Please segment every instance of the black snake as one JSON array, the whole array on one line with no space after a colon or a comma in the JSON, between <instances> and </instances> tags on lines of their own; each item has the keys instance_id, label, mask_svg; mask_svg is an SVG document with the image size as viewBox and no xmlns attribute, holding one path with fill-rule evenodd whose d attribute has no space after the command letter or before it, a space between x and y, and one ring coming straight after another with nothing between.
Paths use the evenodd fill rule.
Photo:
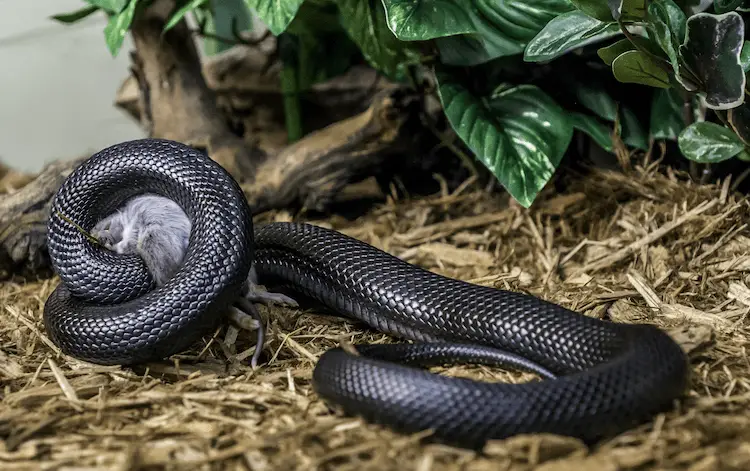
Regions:
<instances>
[{"instance_id":1,"label":"black snake","mask_svg":"<svg viewBox=\"0 0 750 471\"><path fill-rule=\"evenodd\" d=\"M230 175L203 153L169 140L146 139L122 143L102 150L80 165L66 180L54 198L48 229L48 250L61 283L45 302L45 327L55 343L67 354L99 364L133 364L166 357L187 348L217 325L225 309L237 298L252 262L264 284L285 285L328 306L339 314L362 321L377 330L417 342L385 345L358 345L359 356L337 347L321 355L313 373L313 386L320 397L346 411L407 433L431 429L438 439L461 446L480 447L488 440L523 433L546 432L574 436L590 442L618 432L671 407L687 386L690 366L682 349L666 334L655 326L618 324L591 318L527 295L472 284L431 273L341 233L306 224L274 223L253 229L251 212L240 188ZM91 242L84 233L129 198L146 191L174 199L194 224L183 267L164 286L156 288L142 260L134 255L118 255ZM459 361L492 364L514 364L540 373L546 380L517 384L487 383L434 374L420 367Z\"/></svg>"}]
</instances>

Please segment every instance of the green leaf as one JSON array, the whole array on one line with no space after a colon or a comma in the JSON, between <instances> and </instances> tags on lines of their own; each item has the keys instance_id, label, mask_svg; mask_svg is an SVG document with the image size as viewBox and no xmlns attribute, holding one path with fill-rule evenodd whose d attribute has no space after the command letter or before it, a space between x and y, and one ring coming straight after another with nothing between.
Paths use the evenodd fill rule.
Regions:
<instances>
[{"instance_id":1,"label":"green leaf","mask_svg":"<svg viewBox=\"0 0 750 471\"><path fill-rule=\"evenodd\" d=\"M678 48L685 38L687 17L681 8L672 0L652 0L648 7L649 23L647 23L647 29L650 35L667 55L673 68L677 80L688 90L695 90L695 86L690 82L683 80L681 76L681 65L678 53Z\"/></svg>"},{"instance_id":2,"label":"green leaf","mask_svg":"<svg viewBox=\"0 0 750 471\"><path fill-rule=\"evenodd\" d=\"M598 49L597 54L607 66L612 66L611 65L615 58L626 52L631 51L636 49L629 39L623 38L608 46Z\"/></svg>"},{"instance_id":3,"label":"green leaf","mask_svg":"<svg viewBox=\"0 0 750 471\"><path fill-rule=\"evenodd\" d=\"M735 157L741 161L750 162L750 153L747 152L749 151L744 150L743 151L736 155Z\"/></svg>"},{"instance_id":4,"label":"green leaf","mask_svg":"<svg viewBox=\"0 0 750 471\"><path fill-rule=\"evenodd\" d=\"M680 132L684 129L686 124L684 118L683 108L684 100L679 90L674 88L656 90L653 97L650 116L650 134L653 139L661 139L676 140Z\"/></svg>"},{"instance_id":5,"label":"green leaf","mask_svg":"<svg viewBox=\"0 0 750 471\"><path fill-rule=\"evenodd\" d=\"M713 5L714 3L714 9L718 14L729 12L735 10L743 4L744 0L714 0Z\"/></svg>"},{"instance_id":6,"label":"green leaf","mask_svg":"<svg viewBox=\"0 0 750 471\"><path fill-rule=\"evenodd\" d=\"M635 113L629 107L621 107L621 138L626 145L643 150L647 150L649 146L648 135Z\"/></svg>"},{"instance_id":7,"label":"green leaf","mask_svg":"<svg viewBox=\"0 0 750 471\"><path fill-rule=\"evenodd\" d=\"M608 4L613 18L618 21L640 21L646 18L646 0L608 0Z\"/></svg>"},{"instance_id":8,"label":"green leaf","mask_svg":"<svg viewBox=\"0 0 750 471\"><path fill-rule=\"evenodd\" d=\"M651 43L648 39L640 36L633 36L632 39L624 38L606 47L601 48L596 52L606 65L611 66L614 59L626 52L640 49L648 52L658 57L662 57L663 55L662 51Z\"/></svg>"},{"instance_id":9,"label":"green leaf","mask_svg":"<svg viewBox=\"0 0 750 471\"><path fill-rule=\"evenodd\" d=\"M576 84L574 92L577 100L584 106L593 112L598 116L609 121L614 121L617 115L618 105L601 85L595 82L585 82L581 81Z\"/></svg>"},{"instance_id":10,"label":"green leaf","mask_svg":"<svg viewBox=\"0 0 750 471\"><path fill-rule=\"evenodd\" d=\"M407 41L421 41L462 34L479 34L487 37L495 35L500 35L524 43L535 36L552 18L574 9L568 0L537 0L533 2L525 2L518 0L382 0L386 10L387 21L390 29L399 39Z\"/></svg>"},{"instance_id":11,"label":"green leaf","mask_svg":"<svg viewBox=\"0 0 750 471\"><path fill-rule=\"evenodd\" d=\"M469 0L465 0L461 2L452 0L383 0L388 26L397 38L406 41L423 41L448 36L478 32L475 25L477 12Z\"/></svg>"},{"instance_id":12,"label":"green leaf","mask_svg":"<svg viewBox=\"0 0 750 471\"><path fill-rule=\"evenodd\" d=\"M208 35L202 38L205 53L210 56L216 55L228 50L235 46L236 42L234 39L236 34L249 32L252 30L253 14L247 6L244 0L213 0L192 10L194 17L196 13L205 17L204 30ZM187 0L181 0L179 4L183 3Z\"/></svg>"},{"instance_id":13,"label":"green leaf","mask_svg":"<svg viewBox=\"0 0 750 471\"><path fill-rule=\"evenodd\" d=\"M737 106L743 102L746 79L741 59L741 53L744 42L744 23L742 18L736 11L719 15L701 13L691 16L687 22L686 41L678 48L684 64L699 81L701 92L705 93L705 100L707 107L716 110L726 110Z\"/></svg>"},{"instance_id":14,"label":"green leaf","mask_svg":"<svg viewBox=\"0 0 750 471\"><path fill-rule=\"evenodd\" d=\"M105 11L109 13L118 13L122 12L124 8L128 5L130 0L83 0L92 5L98 7Z\"/></svg>"},{"instance_id":15,"label":"green leaf","mask_svg":"<svg viewBox=\"0 0 750 471\"><path fill-rule=\"evenodd\" d=\"M467 66L477 65L498 58L521 53L528 42L535 37L549 21L573 8L568 0L538 0L534 2L525 2L518 0L444 0L412 0L408 2L401 0L383 0L386 6L404 5L408 3L419 8L405 23L404 14L399 16L401 22L397 24L395 19L389 20L389 27L403 40L421 40L435 38L440 53L441 61L445 64ZM460 16L447 16L444 21L438 21L447 13L439 9L435 11L436 18L431 18L428 11L417 20L417 12L436 4L450 3L461 6L465 14Z\"/></svg>"},{"instance_id":16,"label":"green leaf","mask_svg":"<svg viewBox=\"0 0 750 471\"><path fill-rule=\"evenodd\" d=\"M692 124L684 129L678 138L678 144L681 151L686 158L699 163L715 163L730 159L740 153L744 147L742 142L732 130L717 124L705 121Z\"/></svg>"},{"instance_id":17,"label":"green leaf","mask_svg":"<svg viewBox=\"0 0 750 471\"><path fill-rule=\"evenodd\" d=\"M567 114L548 96L537 87L530 85L522 85L502 92L486 99L476 97L445 73L438 70L436 76L438 83L438 93L451 126L485 166L492 171L499 181L518 202L526 207L530 206L538 193L553 175L572 138L573 129Z\"/></svg>"},{"instance_id":18,"label":"green leaf","mask_svg":"<svg viewBox=\"0 0 750 471\"><path fill-rule=\"evenodd\" d=\"M256 12L258 16L273 34L277 36L286 30L287 27L295 17L304 0L244 0L247 7Z\"/></svg>"},{"instance_id":19,"label":"green leaf","mask_svg":"<svg viewBox=\"0 0 750 471\"><path fill-rule=\"evenodd\" d=\"M728 110L727 115L727 120L729 124L734 131L743 142L746 145L750 145L750 105L746 102L735 108Z\"/></svg>"},{"instance_id":20,"label":"green leaf","mask_svg":"<svg viewBox=\"0 0 750 471\"><path fill-rule=\"evenodd\" d=\"M613 21L612 13L606 0L571 0L578 10L590 17L605 22L609 22Z\"/></svg>"},{"instance_id":21,"label":"green leaf","mask_svg":"<svg viewBox=\"0 0 750 471\"><path fill-rule=\"evenodd\" d=\"M594 117L577 112L569 113L569 119L574 128L583 132L592 138L600 147L609 152L613 152L614 150L612 139L612 130L606 125Z\"/></svg>"},{"instance_id":22,"label":"green leaf","mask_svg":"<svg viewBox=\"0 0 750 471\"><path fill-rule=\"evenodd\" d=\"M63 23L74 23L100 10L100 8L94 5L90 5L77 10L72 12L54 15L50 18Z\"/></svg>"},{"instance_id":23,"label":"green leaf","mask_svg":"<svg viewBox=\"0 0 750 471\"><path fill-rule=\"evenodd\" d=\"M646 0L622 0L621 16L620 21L635 21L644 20L647 16L647 9Z\"/></svg>"},{"instance_id":24,"label":"green leaf","mask_svg":"<svg viewBox=\"0 0 750 471\"><path fill-rule=\"evenodd\" d=\"M409 43L398 40L390 30L385 20L385 12L381 1L336 0L340 11L340 20L343 27L348 34L359 47L364 56L370 64L390 77L398 80L403 78L406 64L419 62L420 56Z\"/></svg>"},{"instance_id":25,"label":"green leaf","mask_svg":"<svg viewBox=\"0 0 750 471\"><path fill-rule=\"evenodd\" d=\"M649 56L639 51L628 51L617 57L612 63L612 70L615 77L618 81L625 83L636 83L661 88L667 88L670 86L668 73L664 70Z\"/></svg>"},{"instance_id":26,"label":"green leaf","mask_svg":"<svg viewBox=\"0 0 750 471\"><path fill-rule=\"evenodd\" d=\"M179 23L180 19L181 21L187 13L201 6L210 0L191 0L176 11L169 20L166 24L163 31L165 32L169 30Z\"/></svg>"},{"instance_id":27,"label":"green leaf","mask_svg":"<svg viewBox=\"0 0 750 471\"><path fill-rule=\"evenodd\" d=\"M579 11L573 11L559 16L550 21L528 44L524 53L524 60L531 62L548 61L563 55L571 50L586 44L592 43L620 34L619 26L615 23L604 23L588 16Z\"/></svg>"},{"instance_id":28,"label":"green leaf","mask_svg":"<svg viewBox=\"0 0 750 471\"><path fill-rule=\"evenodd\" d=\"M634 112L629 108L617 103L608 93L606 89L598 82L593 80L585 81L580 80L572 86L577 102L594 112L598 117L606 121L615 122L619 113L620 118L617 130L626 144L644 150L648 148L648 136L645 130L640 124Z\"/></svg>"},{"instance_id":29,"label":"green leaf","mask_svg":"<svg viewBox=\"0 0 750 471\"><path fill-rule=\"evenodd\" d=\"M518 53L516 44L508 41L502 41L499 36L490 39L486 39L477 34L465 34L456 36L444 37L435 39L435 43L438 49L441 63L448 65L469 67L479 65L490 61L497 58L513 55Z\"/></svg>"},{"instance_id":30,"label":"green leaf","mask_svg":"<svg viewBox=\"0 0 750 471\"><path fill-rule=\"evenodd\" d=\"M740 55L740 59L742 66L744 72L747 73L750 69L750 41L745 41L743 45L742 50Z\"/></svg>"},{"instance_id":31,"label":"green leaf","mask_svg":"<svg viewBox=\"0 0 750 471\"><path fill-rule=\"evenodd\" d=\"M111 16L104 30L105 41L109 50L113 57L117 55L121 47L127 32L134 17L136 8L138 4L138 0L130 0L126 8L122 11Z\"/></svg>"}]
</instances>

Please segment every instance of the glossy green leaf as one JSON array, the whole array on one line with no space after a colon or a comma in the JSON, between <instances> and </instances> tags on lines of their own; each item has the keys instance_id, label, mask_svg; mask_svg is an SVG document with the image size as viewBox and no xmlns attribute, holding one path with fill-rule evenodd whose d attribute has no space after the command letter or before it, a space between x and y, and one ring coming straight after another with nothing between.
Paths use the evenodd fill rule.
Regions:
<instances>
[{"instance_id":1,"label":"glossy green leaf","mask_svg":"<svg viewBox=\"0 0 750 471\"><path fill-rule=\"evenodd\" d=\"M537 0L532 2L517 0L382 0L385 7L389 27L399 39L408 41L415 40L425 40L461 34L502 35L517 41L525 42L532 38L553 18L574 8L567 0Z\"/></svg>"},{"instance_id":2,"label":"glossy green leaf","mask_svg":"<svg viewBox=\"0 0 750 471\"><path fill-rule=\"evenodd\" d=\"M60 22L69 24L74 23L100 10L100 8L93 5L89 5L73 12L58 14L51 17L53 19Z\"/></svg>"},{"instance_id":3,"label":"glossy green leaf","mask_svg":"<svg viewBox=\"0 0 750 471\"><path fill-rule=\"evenodd\" d=\"M277 36L286 30L287 27L295 17L304 0L244 0L247 7L256 12L258 16L273 34Z\"/></svg>"},{"instance_id":4,"label":"glossy green leaf","mask_svg":"<svg viewBox=\"0 0 750 471\"><path fill-rule=\"evenodd\" d=\"M401 20L399 24L393 19L389 19L389 26L401 40L427 39L435 38L443 64L469 66L484 63L497 58L521 53L528 42L535 37L550 20L574 8L567 0L538 0L534 2L527 2L519 0L453 0L453 4L462 8L465 15L455 16L451 13L452 9L442 10L432 10L427 8L438 3L442 5L449 0L435 1L437 0L383 0L386 5L419 5L419 11L426 10L425 15L413 14L404 24L404 14L398 16ZM425 17L423 21L418 21L415 16ZM450 18L443 19L443 15L450 15Z\"/></svg>"},{"instance_id":5,"label":"glossy green leaf","mask_svg":"<svg viewBox=\"0 0 750 471\"><path fill-rule=\"evenodd\" d=\"M730 159L740 153L744 147L743 143L733 131L723 126L706 121L693 124L684 129L678 138L678 144L681 151L686 158L701 163L715 163Z\"/></svg>"},{"instance_id":6,"label":"glossy green leaf","mask_svg":"<svg viewBox=\"0 0 750 471\"><path fill-rule=\"evenodd\" d=\"M373 2L354 0L336 0L340 10L340 20L343 27L351 38L359 47L363 55L372 66L382 71L391 78L399 79L403 77L405 64L417 63L421 57L409 43L398 40L387 26L384 9L381 1Z\"/></svg>"},{"instance_id":7,"label":"glossy green leaf","mask_svg":"<svg viewBox=\"0 0 750 471\"><path fill-rule=\"evenodd\" d=\"M202 38L204 49L208 55L216 55L228 50L235 46L233 39L237 33L245 33L251 31L253 26L252 21L253 14L246 5L244 0L212 0L192 10L194 14L198 12L204 12L209 19L205 24L204 31L210 35Z\"/></svg>"},{"instance_id":8,"label":"glossy green leaf","mask_svg":"<svg viewBox=\"0 0 750 471\"><path fill-rule=\"evenodd\" d=\"M742 5L745 0L714 0L713 3L715 12L720 14L736 10L738 8Z\"/></svg>"},{"instance_id":9,"label":"glossy green leaf","mask_svg":"<svg viewBox=\"0 0 750 471\"><path fill-rule=\"evenodd\" d=\"M627 38L623 38L610 45L597 50L597 54L607 66L612 66L611 65L615 58L626 52L636 50L636 48L632 42Z\"/></svg>"},{"instance_id":10,"label":"glossy green leaf","mask_svg":"<svg viewBox=\"0 0 750 471\"><path fill-rule=\"evenodd\" d=\"M584 106L601 118L610 121L615 121L617 114L618 106L614 99L609 94L601 85L595 82L587 82L581 81L576 85L574 90L576 98L580 104Z\"/></svg>"},{"instance_id":11,"label":"glossy green leaf","mask_svg":"<svg viewBox=\"0 0 750 471\"><path fill-rule=\"evenodd\" d=\"M644 20L647 16L647 0L622 0L622 9L621 7L622 14L620 20L623 21L639 21Z\"/></svg>"},{"instance_id":12,"label":"glossy green leaf","mask_svg":"<svg viewBox=\"0 0 750 471\"><path fill-rule=\"evenodd\" d=\"M570 121L574 128L583 132L592 138L600 147L609 152L613 152L614 150L612 139L612 129L594 117L577 112L569 113Z\"/></svg>"},{"instance_id":13,"label":"glossy green leaf","mask_svg":"<svg viewBox=\"0 0 750 471\"><path fill-rule=\"evenodd\" d=\"M611 66L615 58L626 52L636 50L643 50L648 52L657 57L664 57L663 53L659 48L655 46L646 38L639 36L633 36L632 39L624 38L615 42L609 46L598 49L597 54L605 64Z\"/></svg>"},{"instance_id":14,"label":"glossy green leaf","mask_svg":"<svg viewBox=\"0 0 750 471\"><path fill-rule=\"evenodd\" d=\"M577 102L584 106L595 114L598 118L612 123L616 121L619 113L620 126L617 130L624 142L629 146L644 149L648 149L648 135L646 130L639 122L634 112L628 107L616 102L602 85L595 80L580 81L574 85L573 91Z\"/></svg>"},{"instance_id":15,"label":"glossy green leaf","mask_svg":"<svg viewBox=\"0 0 750 471\"><path fill-rule=\"evenodd\" d=\"M483 164L492 171L499 181L519 203L526 207L530 206L539 192L553 175L572 138L573 129L566 113L548 96L535 86L523 85L502 92L486 99L475 96L445 73L437 71L438 92L446 114L452 127Z\"/></svg>"},{"instance_id":16,"label":"glossy green leaf","mask_svg":"<svg viewBox=\"0 0 750 471\"><path fill-rule=\"evenodd\" d=\"M138 2L138 0L131 0L124 10L111 16L104 30L105 40L108 48L113 57L117 55L124 41L125 36L133 20Z\"/></svg>"},{"instance_id":17,"label":"glossy green leaf","mask_svg":"<svg viewBox=\"0 0 750 471\"><path fill-rule=\"evenodd\" d=\"M674 88L656 90L652 102L650 117L650 133L652 138L657 139L661 139L676 140L680 132L685 128L685 124L683 108L684 100L679 90Z\"/></svg>"},{"instance_id":18,"label":"glossy green leaf","mask_svg":"<svg viewBox=\"0 0 750 471\"><path fill-rule=\"evenodd\" d=\"M628 51L617 57L612 63L612 70L615 77L618 81L625 83L634 83L661 88L667 88L670 86L669 79L669 74L663 69L649 56L639 51Z\"/></svg>"},{"instance_id":19,"label":"glossy green leaf","mask_svg":"<svg viewBox=\"0 0 750 471\"><path fill-rule=\"evenodd\" d=\"M740 54L740 61L744 72L747 73L750 69L750 41L745 41L743 45L742 50Z\"/></svg>"},{"instance_id":20,"label":"glossy green leaf","mask_svg":"<svg viewBox=\"0 0 750 471\"><path fill-rule=\"evenodd\" d=\"M694 90L695 86L689 81L683 80L681 76L681 65L678 50L686 35L686 25L687 17L681 8L672 0L652 0L648 7L649 21L646 25L650 35L656 42L668 57L678 81L689 90Z\"/></svg>"},{"instance_id":21,"label":"glossy green leaf","mask_svg":"<svg viewBox=\"0 0 750 471\"><path fill-rule=\"evenodd\" d=\"M528 44L524 53L524 60L531 62L548 61L563 55L571 50L587 44L594 43L613 36L620 34L619 26L615 23L604 23L588 16L580 11L573 11L559 16L550 21Z\"/></svg>"},{"instance_id":22,"label":"glossy green leaf","mask_svg":"<svg viewBox=\"0 0 750 471\"><path fill-rule=\"evenodd\" d=\"M476 23L476 12L470 0L459 1L453 0L383 0L388 26L397 38L405 41L426 40L453 35L471 33L477 33Z\"/></svg>"},{"instance_id":23,"label":"glossy green leaf","mask_svg":"<svg viewBox=\"0 0 750 471\"><path fill-rule=\"evenodd\" d=\"M728 110L727 115L727 121L733 130L743 142L746 145L750 146L750 105L746 102L735 108Z\"/></svg>"},{"instance_id":24,"label":"glossy green leaf","mask_svg":"<svg viewBox=\"0 0 750 471\"><path fill-rule=\"evenodd\" d=\"M613 18L618 21L641 21L645 19L647 13L646 6L646 0L608 0L608 4Z\"/></svg>"},{"instance_id":25,"label":"glossy green leaf","mask_svg":"<svg viewBox=\"0 0 750 471\"><path fill-rule=\"evenodd\" d=\"M628 146L642 150L647 150L649 146L649 142L647 130L642 124L634 112L629 107L621 107L620 113L621 117L621 129L620 134L623 141Z\"/></svg>"},{"instance_id":26,"label":"glossy green leaf","mask_svg":"<svg viewBox=\"0 0 750 471\"><path fill-rule=\"evenodd\" d=\"M129 4L130 0L84 0L89 4L100 8L105 11L109 13L117 13L122 12L125 7ZM138 0L133 0L134 2Z\"/></svg>"},{"instance_id":27,"label":"glossy green leaf","mask_svg":"<svg viewBox=\"0 0 750 471\"><path fill-rule=\"evenodd\" d=\"M519 45L498 35L487 37L477 34L464 34L455 36L436 38L435 43L439 52L441 63L448 65L469 67L483 64L497 58L519 54L523 49Z\"/></svg>"},{"instance_id":28,"label":"glossy green leaf","mask_svg":"<svg viewBox=\"0 0 750 471\"><path fill-rule=\"evenodd\" d=\"M741 161L750 162L750 153L746 150L744 150L735 156L735 157Z\"/></svg>"},{"instance_id":29,"label":"glossy green leaf","mask_svg":"<svg viewBox=\"0 0 750 471\"><path fill-rule=\"evenodd\" d=\"M191 0L180 8L174 13L166 24L164 28L165 32L171 29L176 25L184 18L187 13L201 6L210 0Z\"/></svg>"},{"instance_id":30,"label":"glossy green leaf","mask_svg":"<svg viewBox=\"0 0 750 471\"><path fill-rule=\"evenodd\" d=\"M609 22L614 20L611 10L608 4L607 0L571 0L578 10L590 17L605 22Z\"/></svg>"},{"instance_id":31,"label":"glossy green leaf","mask_svg":"<svg viewBox=\"0 0 750 471\"><path fill-rule=\"evenodd\" d=\"M615 58L626 52L631 51L636 49L629 39L623 38L610 45L597 50L597 54L607 66L612 66L611 65Z\"/></svg>"},{"instance_id":32,"label":"glossy green leaf","mask_svg":"<svg viewBox=\"0 0 750 471\"><path fill-rule=\"evenodd\" d=\"M705 102L709 108L717 110L732 109L743 102L746 79L741 60L741 53L744 43L744 21L738 13L731 12L720 15L701 13L691 16L687 22L686 40L679 48L679 53L685 65L699 81L701 92L705 93Z\"/></svg>"}]
</instances>

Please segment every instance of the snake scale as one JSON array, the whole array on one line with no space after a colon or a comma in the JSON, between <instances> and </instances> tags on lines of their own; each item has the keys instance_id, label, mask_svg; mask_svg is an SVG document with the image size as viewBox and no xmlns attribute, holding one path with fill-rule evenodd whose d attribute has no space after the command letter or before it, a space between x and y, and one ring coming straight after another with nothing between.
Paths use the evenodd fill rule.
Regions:
<instances>
[{"instance_id":1,"label":"snake scale","mask_svg":"<svg viewBox=\"0 0 750 471\"><path fill-rule=\"evenodd\" d=\"M216 327L226 309L238 295L252 263L264 285L284 285L327 306L337 314L361 321L375 329L413 342L379 345L357 345L358 355L337 347L322 354L313 372L312 385L319 396L344 411L407 433L432 429L436 439L463 447L482 447L486 441L522 433L544 432L575 436L589 443L622 431L669 408L684 391L689 380L689 363L681 348L663 331L653 326L620 324L591 318L529 295L476 285L434 274L338 232L307 224L274 223L254 228L250 208L238 184L225 170L201 152L169 140L143 139L116 144L93 155L70 174L55 196L48 225L48 247L53 266L62 281L45 303L44 322L51 339L67 354L93 363L130 365L160 359L183 350ZM156 289L143 261L137 255L119 255L89 241L85 232L129 198L144 192L156 193L178 202L194 224L183 267L164 285ZM430 373L424 366L454 363L511 364L538 372L546 379L519 384L488 383Z\"/></svg>"}]
</instances>

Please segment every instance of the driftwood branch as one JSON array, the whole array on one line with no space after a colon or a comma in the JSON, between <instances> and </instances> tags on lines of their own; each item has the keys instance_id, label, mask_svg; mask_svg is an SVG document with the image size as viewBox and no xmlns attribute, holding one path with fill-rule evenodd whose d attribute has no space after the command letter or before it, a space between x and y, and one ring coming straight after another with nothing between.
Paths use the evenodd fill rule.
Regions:
<instances>
[{"instance_id":1,"label":"driftwood branch","mask_svg":"<svg viewBox=\"0 0 750 471\"><path fill-rule=\"evenodd\" d=\"M254 173L249 174L242 186L255 214L271 209L299 206L310 209L324 209L344 185L372 173L374 168L387 165L387 159L401 156L409 144L407 128L409 109L414 103L412 96L393 91L379 95L367 111L310 135L276 155L263 160ZM84 159L60 161L47 165L30 183L12 193L0 195L0 247L3 254L0 263L5 274L35 272L49 266L46 251L46 225L52 198L64 180Z\"/></svg>"},{"instance_id":2,"label":"driftwood branch","mask_svg":"<svg viewBox=\"0 0 750 471\"><path fill-rule=\"evenodd\" d=\"M367 110L356 116L331 125L306 137L263 162L243 186L254 212L300 204L306 209L324 210L327 205L343 186L367 175L372 175L390 159L391 165L397 166L396 158L402 160L409 146L408 118L416 113L416 96L395 91L383 92Z\"/></svg>"},{"instance_id":3,"label":"driftwood branch","mask_svg":"<svg viewBox=\"0 0 750 471\"><path fill-rule=\"evenodd\" d=\"M392 170L403 164L403 155L417 154L408 150L414 141L414 126L422 110L420 96L397 86L388 86L373 96L371 103L358 113L309 134L296 143L277 152L264 152L250 141L232 132L225 115L220 112L214 92L205 82L199 57L187 26L182 22L163 35L164 20L172 2L157 1L134 21L131 31L136 48L133 58L132 74L138 89L137 103L130 103L150 136L175 140L202 150L230 172L242 186L255 214L271 209L295 207L323 211L345 185L387 169ZM46 251L46 225L52 198L66 177L83 159L50 164L27 185L17 191L0 196L0 267L8 274L38 271L49 266Z\"/></svg>"},{"instance_id":4,"label":"driftwood branch","mask_svg":"<svg viewBox=\"0 0 750 471\"><path fill-rule=\"evenodd\" d=\"M236 46L218 55L205 58L202 65L203 75L208 86L215 96L219 109L232 129L239 134L251 145L258 145L273 154L286 144L286 135L283 108L283 94L280 86L279 67L277 61L268 66L268 61L274 61L269 44L275 44L275 39L272 35L257 47ZM355 65L343 74L313 85L300 93L303 125L306 132L315 131L364 111L378 93L400 87L383 76L374 69L365 65ZM142 95L138 77L131 75L124 80L117 92L115 105L143 124L148 118L142 111Z\"/></svg>"},{"instance_id":5,"label":"driftwood branch","mask_svg":"<svg viewBox=\"0 0 750 471\"><path fill-rule=\"evenodd\" d=\"M46 226L53 196L65 179L84 159L78 159L74 161L60 161L48 164L36 178L20 189L0 196L0 268L3 278L15 274L33 273L49 267L49 261L46 250Z\"/></svg>"}]
</instances>

